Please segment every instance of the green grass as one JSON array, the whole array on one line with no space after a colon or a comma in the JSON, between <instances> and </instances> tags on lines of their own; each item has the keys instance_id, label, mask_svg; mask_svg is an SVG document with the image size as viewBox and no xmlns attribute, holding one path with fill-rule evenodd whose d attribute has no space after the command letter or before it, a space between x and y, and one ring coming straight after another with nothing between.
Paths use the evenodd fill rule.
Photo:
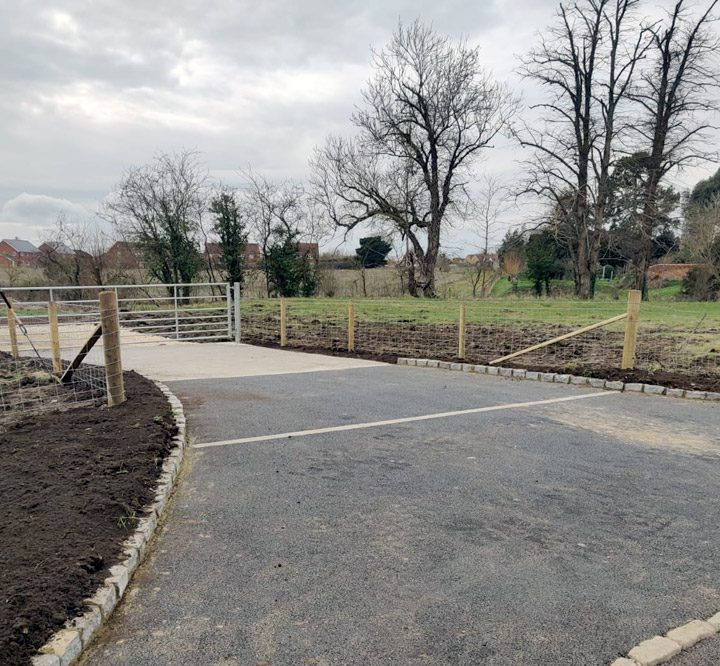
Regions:
<instances>
[{"instance_id":1,"label":"green grass","mask_svg":"<svg viewBox=\"0 0 720 666\"><path fill-rule=\"evenodd\" d=\"M567 298L555 298L545 299L513 297L465 301L468 323L540 323L580 326L606 319L625 312L626 293L622 292L617 300L580 301ZM353 299L357 320L415 323L454 323L458 321L460 300L390 299ZM716 303L657 300L641 304L641 326L666 327L681 331L716 329L720 328L720 304ZM289 317L341 321L346 317L348 300L325 298L299 298L286 300ZM277 316L279 312L279 301L275 299L244 300L243 307L246 314L265 314Z\"/></svg>"}]
</instances>

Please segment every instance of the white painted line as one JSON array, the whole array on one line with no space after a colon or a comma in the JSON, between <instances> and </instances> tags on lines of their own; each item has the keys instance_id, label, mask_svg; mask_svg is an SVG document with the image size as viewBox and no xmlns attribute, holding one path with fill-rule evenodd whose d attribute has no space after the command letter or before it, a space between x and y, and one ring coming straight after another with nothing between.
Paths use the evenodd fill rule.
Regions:
<instances>
[{"instance_id":1,"label":"white painted line","mask_svg":"<svg viewBox=\"0 0 720 666\"><path fill-rule=\"evenodd\" d=\"M597 393L577 395L536 401L513 403L446 412L363 423L350 424L276 434L251 437L195 444L194 448L201 449L260 442L323 434L327 433L348 431L399 424L495 411L524 408L586 399L613 396L618 393L598 392Z\"/></svg>"}]
</instances>

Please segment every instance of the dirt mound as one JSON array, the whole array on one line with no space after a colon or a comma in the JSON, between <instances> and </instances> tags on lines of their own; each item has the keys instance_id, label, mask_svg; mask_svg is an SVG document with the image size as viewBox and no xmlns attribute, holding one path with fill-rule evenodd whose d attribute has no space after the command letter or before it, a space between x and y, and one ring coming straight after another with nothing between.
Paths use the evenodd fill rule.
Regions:
<instances>
[{"instance_id":1,"label":"dirt mound","mask_svg":"<svg viewBox=\"0 0 720 666\"><path fill-rule=\"evenodd\" d=\"M82 600L91 596L120 557L120 545L134 528L142 507L152 501L154 486L175 431L167 400L153 383L134 373L126 373L127 403L114 408L83 407L64 412L47 413L17 422L0 434L0 482L2 486L4 516L0 528L0 588L4 593L0 609L0 663L6 666L29 664L32 656L66 620L84 612Z\"/></svg>"}]
</instances>

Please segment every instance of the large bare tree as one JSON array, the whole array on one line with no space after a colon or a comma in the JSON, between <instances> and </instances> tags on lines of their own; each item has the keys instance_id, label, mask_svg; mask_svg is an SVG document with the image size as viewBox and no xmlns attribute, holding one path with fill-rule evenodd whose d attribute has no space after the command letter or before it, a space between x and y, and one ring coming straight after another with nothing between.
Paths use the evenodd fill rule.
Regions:
<instances>
[{"instance_id":1,"label":"large bare tree","mask_svg":"<svg viewBox=\"0 0 720 666\"><path fill-rule=\"evenodd\" d=\"M129 169L116 190L106 203L108 215L126 240L137 245L144 255L146 265L153 277L164 283L191 283L203 265L198 247L202 218L205 207L207 175L197 153L190 151L176 153L161 153L149 164ZM185 287L184 294L189 295L189 287Z\"/></svg>"},{"instance_id":2,"label":"large bare tree","mask_svg":"<svg viewBox=\"0 0 720 666\"><path fill-rule=\"evenodd\" d=\"M602 232L609 195L609 181L613 166L619 154L618 143L626 132L629 121L623 110L630 101L630 93L639 63L646 53L649 43L648 31L640 27L633 14L639 0L581 0L571 5L560 4L555 24L540 36L540 44L525 57L522 68L523 74L541 85L547 91L545 99L532 107L541 118L535 127L526 126L520 134L521 145L531 148L534 156L528 161L529 175L526 191L542 197L548 202L557 220L557 233L567 247L573 266L576 295L581 298L592 298Z\"/></svg>"},{"instance_id":3,"label":"large bare tree","mask_svg":"<svg viewBox=\"0 0 720 666\"><path fill-rule=\"evenodd\" d=\"M652 27L652 65L643 73L642 82L633 96L645 113L636 129L640 135L640 142L647 151L642 211L639 225L640 249L636 273L636 287L647 297L647 271L652 257L654 233L663 218L661 181L671 171L714 154L703 142L705 133L711 126L708 113L718 111L715 90L720 82L720 70L717 57L720 41L710 28L713 20L711 13L720 0L713 0L700 15L694 16L687 0L679 0L666 19Z\"/></svg>"},{"instance_id":4,"label":"large bare tree","mask_svg":"<svg viewBox=\"0 0 720 666\"><path fill-rule=\"evenodd\" d=\"M373 55L375 74L362 94L364 105L351 118L358 131L353 139L330 137L313 158L313 181L317 197L338 227L350 230L364 223L386 226L406 239L410 247L408 260L412 269L409 281L411 290L426 296L435 296L435 267L440 251L441 235L461 199L466 196L465 185L473 162L509 124L517 104L510 91L481 70L478 50L435 33L432 29L417 21L407 26L400 25L389 45Z\"/></svg>"}]
</instances>

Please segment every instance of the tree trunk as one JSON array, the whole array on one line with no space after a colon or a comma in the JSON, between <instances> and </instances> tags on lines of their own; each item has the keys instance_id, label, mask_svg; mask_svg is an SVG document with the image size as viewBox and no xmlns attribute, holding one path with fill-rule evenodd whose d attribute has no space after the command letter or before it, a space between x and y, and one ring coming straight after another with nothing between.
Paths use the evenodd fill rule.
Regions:
<instances>
[{"instance_id":1,"label":"tree trunk","mask_svg":"<svg viewBox=\"0 0 720 666\"><path fill-rule=\"evenodd\" d=\"M591 268L591 261L586 244L581 240L578 244L577 250L573 257L573 267L575 284L574 287L575 294L578 298L586 300L592 298L593 294L593 272Z\"/></svg>"},{"instance_id":2,"label":"tree trunk","mask_svg":"<svg viewBox=\"0 0 720 666\"><path fill-rule=\"evenodd\" d=\"M641 291L643 300L648 300L647 277L647 272L651 261L653 248L653 235L657 222L657 201L660 178L660 171L658 165L660 158L657 154L653 154L645 191L641 224L640 250L636 267L635 288Z\"/></svg>"},{"instance_id":3,"label":"tree trunk","mask_svg":"<svg viewBox=\"0 0 720 666\"><path fill-rule=\"evenodd\" d=\"M362 281L363 297L367 297L366 276L366 269L363 265L361 268L361 277Z\"/></svg>"},{"instance_id":4,"label":"tree trunk","mask_svg":"<svg viewBox=\"0 0 720 666\"><path fill-rule=\"evenodd\" d=\"M424 261L421 263L420 272L421 277L419 281L422 289L423 296L430 298L436 297L435 288L434 262L429 262L426 257Z\"/></svg>"},{"instance_id":5,"label":"tree trunk","mask_svg":"<svg viewBox=\"0 0 720 666\"><path fill-rule=\"evenodd\" d=\"M425 297L432 298L436 298L435 285L435 270L440 248L440 218L436 221L432 222L428 228L428 238L427 249L423 255L418 257L420 266L420 279L419 284Z\"/></svg>"},{"instance_id":6,"label":"tree trunk","mask_svg":"<svg viewBox=\"0 0 720 666\"><path fill-rule=\"evenodd\" d=\"M634 278L634 288L642 292L642 300L648 300L647 272L650 264L650 258L652 254L652 238L648 240L643 240L643 245L638 258Z\"/></svg>"},{"instance_id":7,"label":"tree trunk","mask_svg":"<svg viewBox=\"0 0 720 666\"><path fill-rule=\"evenodd\" d=\"M411 251L406 256L407 265L408 283L408 292L410 296L414 297L418 297L418 291L416 278L415 273L415 263L414 256Z\"/></svg>"}]
</instances>

